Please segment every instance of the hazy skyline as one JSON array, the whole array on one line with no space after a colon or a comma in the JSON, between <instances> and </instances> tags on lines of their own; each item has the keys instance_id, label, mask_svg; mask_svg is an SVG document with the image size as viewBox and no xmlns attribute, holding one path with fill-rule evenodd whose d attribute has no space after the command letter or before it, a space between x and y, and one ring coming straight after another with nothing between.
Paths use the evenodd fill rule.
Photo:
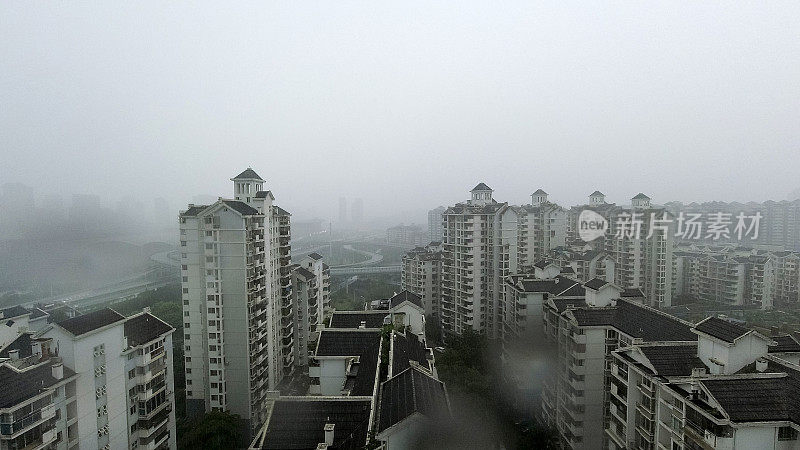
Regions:
<instances>
[{"instance_id":1,"label":"hazy skyline","mask_svg":"<svg viewBox=\"0 0 800 450\"><path fill-rule=\"evenodd\" d=\"M800 35L800 4L789 2L715 4L675 3L541 5L487 2L378 4L371 2L232 4L97 3L89 5L17 2L0 4L0 136L5 164L0 165L0 183L22 182L42 193L93 193L109 199L164 197L172 207L185 207L196 195L231 196L231 178L250 165L265 179L280 205L300 216L335 217L340 196L364 198L365 218L424 209L464 200L476 182L487 182L501 202L524 203L537 187L548 191L552 199L567 206L585 201L587 194L598 188L613 202L623 203L642 190L656 201L781 200L798 187L797 158L800 153Z\"/></svg>"}]
</instances>

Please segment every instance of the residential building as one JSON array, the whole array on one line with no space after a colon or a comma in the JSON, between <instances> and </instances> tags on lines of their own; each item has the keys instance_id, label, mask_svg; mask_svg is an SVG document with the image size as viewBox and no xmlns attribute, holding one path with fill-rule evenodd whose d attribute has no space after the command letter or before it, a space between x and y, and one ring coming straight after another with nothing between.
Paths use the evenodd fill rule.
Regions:
<instances>
[{"instance_id":1,"label":"residential building","mask_svg":"<svg viewBox=\"0 0 800 450\"><path fill-rule=\"evenodd\" d=\"M299 264L292 266L292 305L294 309L295 351L297 365L304 366L308 365L309 345L316 342L319 330L323 320L330 307L330 269L322 260L322 256L317 253L312 253L302 259Z\"/></svg>"},{"instance_id":2,"label":"residential building","mask_svg":"<svg viewBox=\"0 0 800 450\"><path fill-rule=\"evenodd\" d=\"M545 378L542 394L542 410L545 421L557 428L567 448L597 448L604 440L612 351L636 343L668 341L690 341L696 336L691 332L692 325L643 304L641 300L625 299L622 288L597 277L584 284L585 295L583 299L568 296L562 297L556 296L548 297L544 302L543 320L545 339L557 346L557 362L555 371Z\"/></svg>"},{"instance_id":3,"label":"residential building","mask_svg":"<svg viewBox=\"0 0 800 450\"><path fill-rule=\"evenodd\" d=\"M423 247L417 247L404 254L402 258L401 277L401 289L410 291L420 296L424 305L426 317L438 318L440 310L442 260L443 248L440 242L433 242Z\"/></svg>"},{"instance_id":4,"label":"residential building","mask_svg":"<svg viewBox=\"0 0 800 450\"><path fill-rule=\"evenodd\" d=\"M294 366L294 310L291 286L290 255L290 218L287 212L273 204L274 194L263 189L264 180L249 168L232 179L234 187L233 199L221 199L210 205L192 205L180 214L182 296L183 300L187 411L190 416L204 411L225 410L241 416L252 430L263 422L267 406L266 396Z\"/></svg>"},{"instance_id":5,"label":"residential building","mask_svg":"<svg viewBox=\"0 0 800 450\"><path fill-rule=\"evenodd\" d=\"M634 343L613 352L608 403L605 447L612 449L642 448L689 449L721 448L728 449L744 449L767 448L800 449L800 404L795 400L800 394L800 367L780 357L789 354L800 355L800 345L790 337L791 345L785 342L779 347L775 339L715 317L710 317L694 326L695 339L685 342Z\"/></svg>"},{"instance_id":6,"label":"residential building","mask_svg":"<svg viewBox=\"0 0 800 450\"><path fill-rule=\"evenodd\" d=\"M429 242L427 234L423 232L420 227L413 225L402 225L402 224L387 229L387 242L390 244L394 244L407 247L413 247L425 245Z\"/></svg>"},{"instance_id":7,"label":"residential building","mask_svg":"<svg viewBox=\"0 0 800 450\"><path fill-rule=\"evenodd\" d=\"M443 236L442 219L442 215L446 209L443 205L428 211L428 227L429 241L434 242L441 242Z\"/></svg>"},{"instance_id":8,"label":"residential building","mask_svg":"<svg viewBox=\"0 0 800 450\"><path fill-rule=\"evenodd\" d=\"M575 274L576 280L584 283L595 278L601 278L613 283L614 281L614 261L608 254L603 251L564 247L558 247L549 251L544 261L552 262L556 264L562 269L571 268Z\"/></svg>"}]
</instances>

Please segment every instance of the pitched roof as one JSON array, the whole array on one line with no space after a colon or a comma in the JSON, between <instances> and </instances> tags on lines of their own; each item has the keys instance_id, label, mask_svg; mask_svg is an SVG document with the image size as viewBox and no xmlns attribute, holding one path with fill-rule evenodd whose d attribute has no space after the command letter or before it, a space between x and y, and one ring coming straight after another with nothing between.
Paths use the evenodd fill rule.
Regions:
<instances>
[{"instance_id":1,"label":"pitched roof","mask_svg":"<svg viewBox=\"0 0 800 450\"><path fill-rule=\"evenodd\" d=\"M315 278L315 274L307 269L302 267L298 267L294 269L294 273L295 272L303 277L307 280L309 280Z\"/></svg>"},{"instance_id":2,"label":"pitched roof","mask_svg":"<svg viewBox=\"0 0 800 450\"><path fill-rule=\"evenodd\" d=\"M618 299L616 306L604 307L581 307L571 310L579 326L612 326L624 333L635 338L640 338L647 342L660 341L696 341L696 336L691 330L691 325L669 315L665 314L643 305L623 299Z\"/></svg>"},{"instance_id":3,"label":"pitched roof","mask_svg":"<svg viewBox=\"0 0 800 450\"><path fill-rule=\"evenodd\" d=\"M229 200L223 200L223 203L227 206L243 215L256 215L260 214L258 210L241 201Z\"/></svg>"},{"instance_id":4,"label":"pitched roof","mask_svg":"<svg viewBox=\"0 0 800 450\"><path fill-rule=\"evenodd\" d=\"M717 401L733 422L790 421L800 425L800 373L795 369L786 365L769 361L768 368L769 372L774 372L774 376L759 376L741 378L709 379L700 381Z\"/></svg>"},{"instance_id":5,"label":"pitched roof","mask_svg":"<svg viewBox=\"0 0 800 450\"><path fill-rule=\"evenodd\" d=\"M193 205L195 206L190 206L186 211L181 214L183 216L195 216L207 208L208 208L209 205Z\"/></svg>"},{"instance_id":6,"label":"pitched roof","mask_svg":"<svg viewBox=\"0 0 800 450\"><path fill-rule=\"evenodd\" d=\"M360 356L365 349L373 345L380 340L380 332L377 330L366 330L350 331L331 329L321 330L317 346L316 356Z\"/></svg>"},{"instance_id":7,"label":"pitched roof","mask_svg":"<svg viewBox=\"0 0 800 450\"><path fill-rule=\"evenodd\" d=\"M628 288L623 291L620 295L622 297L628 297L628 298L632 297L636 298L640 297L644 297L644 294L640 288Z\"/></svg>"},{"instance_id":8,"label":"pitched roof","mask_svg":"<svg viewBox=\"0 0 800 450\"><path fill-rule=\"evenodd\" d=\"M30 311L23 307L18 305L10 307L0 310L2 314L2 318L7 319L18 317L30 314Z\"/></svg>"},{"instance_id":9,"label":"pitched roof","mask_svg":"<svg viewBox=\"0 0 800 450\"><path fill-rule=\"evenodd\" d=\"M235 177L234 176L233 180L240 179L255 179L259 180L264 181L254 170L249 167L247 169Z\"/></svg>"},{"instance_id":10,"label":"pitched roof","mask_svg":"<svg viewBox=\"0 0 800 450\"><path fill-rule=\"evenodd\" d=\"M398 374L412 365L409 362L414 361L424 368L430 369L430 365L427 359L427 354L425 346L414 333L409 333L405 335L395 332L392 335L392 374Z\"/></svg>"},{"instance_id":11,"label":"pitched roof","mask_svg":"<svg viewBox=\"0 0 800 450\"><path fill-rule=\"evenodd\" d=\"M547 195L547 193L541 189L537 189L532 195Z\"/></svg>"},{"instance_id":12,"label":"pitched roof","mask_svg":"<svg viewBox=\"0 0 800 450\"><path fill-rule=\"evenodd\" d=\"M312 252L307 256L315 260L319 260L323 259L323 256L316 252Z\"/></svg>"},{"instance_id":13,"label":"pitched roof","mask_svg":"<svg viewBox=\"0 0 800 450\"><path fill-rule=\"evenodd\" d=\"M346 382L345 388L350 390L350 396L372 396L376 388L375 383L376 376L378 369L380 346L380 342L376 341L375 343L364 348L359 356L358 363L353 365L355 371Z\"/></svg>"},{"instance_id":14,"label":"pitched roof","mask_svg":"<svg viewBox=\"0 0 800 450\"><path fill-rule=\"evenodd\" d=\"M649 200L650 198L644 194L642 193L638 193L637 195L632 198L633 199L642 199Z\"/></svg>"},{"instance_id":15,"label":"pitched roof","mask_svg":"<svg viewBox=\"0 0 800 450\"><path fill-rule=\"evenodd\" d=\"M486 183L481 182L472 189L471 192L474 191L487 191L487 190L491 191L492 189L485 184Z\"/></svg>"},{"instance_id":16,"label":"pitched roof","mask_svg":"<svg viewBox=\"0 0 800 450\"><path fill-rule=\"evenodd\" d=\"M317 449L317 445L325 441L324 427L328 423L334 423L334 440L332 450L363 449L367 441L367 434L372 402L368 399L358 399L343 397L336 399L316 397L302 397L300 398L280 398L276 400L269 419L262 449Z\"/></svg>"},{"instance_id":17,"label":"pitched roof","mask_svg":"<svg viewBox=\"0 0 800 450\"><path fill-rule=\"evenodd\" d=\"M358 311L354 312L350 311L334 311L331 317L330 328L358 328L363 320L365 323L366 328L381 328L384 324L384 320L387 315L387 311Z\"/></svg>"},{"instance_id":18,"label":"pitched roof","mask_svg":"<svg viewBox=\"0 0 800 450\"><path fill-rule=\"evenodd\" d=\"M545 259L541 259L532 265L536 268L543 269L550 265L553 265L554 263L550 261Z\"/></svg>"},{"instance_id":19,"label":"pitched roof","mask_svg":"<svg viewBox=\"0 0 800 450\"><path fill-rule=\"evenodd\" d=\"M433 378L416 368L411 367L396 375L383 383L381 387L381 398L379 408L378 431L381 432L405 419L415 412L434 418L449 415L449 408L443 382Z\"/></svg>"},{"instance_id":20,"label":"pitched roof","mask_svg":"<svg viewBox=\"0 0 800 450\"><path fill-rule=\"evenodd\" d=\"M0 358L9 358L9 351L14 350L19 350L19 357L22 358L28 357L32 355L31 340L31 333L21 333L16 338L0 351Z\"/></svg>"},{"instance_id":21,"label":"pitched roof","mask_svg":"<svg viewBox=\"0 0 800 450\"><path fill-rule=\"evenodd\" d=\"M772 339L778 344L774 346L769 346L769 353L781 353L800 352L800 342L795 337L788 335L781 336L773 336Z\"/></svg>"},{"instance_id":22,"label":"pitched roof","mask_svg":"<svg viewBox=\"0 0 800 450\"><path fill-rule=\"evenodd\" d=\"M47 388L55 384L59 381L52 376L52 365L49 360L41 364L18 371L12 368L7 364L0 365L0 408L8 408L41 393ZM68 377L75 374L69 369L64 367L64 377Z\"/></svg>"},{"instance_id":23,"label":"pitched roof","mask_svg":"<svg viewBox=\"0 0 800 450\"><path fill-rule=\"evenodd\" d=\"M35 307L29 310L30 314L30 319L36 319L40 317L49 316L49 314L45 311L38 307Z\"/></svg>"},{"instance_id":24,"label":"pitched roof","mask_svg":"<svg viewBox=\"0 0 800 450\"><path fill-rule=\"evenodd\" d=\"M57 324L75 336L79 336L92 331L125 319L124 316L109 308L103 308L98 310L58 322Z\"/></svg>"},{"instance_id":25,"label":"pitched roof","mask_svg":"<svg viewBox=\"0 0 800 450\"><path fill-rule=\"evenodd\" d=\"M403 290L403 291L395 295L389 299L390 307L391 309L401 304L406 301L408 301L417 306L421 308L424 308L421 297L414 293L407 290Z\"/></svg>"},{"instance_id":26,"label":"pitched roof","mask_svg":"<svg viewBox=\"0 0 800 450\"><path fill-rule=\"evenodd\" d=\"M604 286L611 283L603 279L599 278L594 278L594 279L588 281L588 282L584 283L584 287L589 288L594 290L598 290Z\"/></svg>"},{"instance_id":27,"label":"pitched roof","mask_svg":"<svg viewBox=\"0 0 800 450\"><path fill-rule=\"evenodd\" d=\"M606 196L603 193L598 190L597 190L590 194L590 197L599 196Z\"/></svg>"},{"instance_id":28,"label":"pitched roof","mask_svg":"<svg viewBox=\"0 0 800 450\"><path fill-rule=\"evenodd\" d=\"M130 346L138 346L156 339L167 333L171 333L173 329L171 326L148 312L146 312L131 317L127 319L124 325L124 334L127 339Z\"/></svg>"},{"instance_id":29,"label":"pitched roof","mask_svg":"<svg viewBox=\"0 0 800 450\"><path fill-rule=\"evenodd\" d=\"M640 349L655 369L656 374L667 377L674 376L688 376L692 374L692 369L697 368L706 368L705 364L697 356L697 343L688 345L663 345L641 346Z\"/></svg>"},{"instance_id":30,"label":"pitched roof","mask_svg":"<svg viewBox=\"0 0 800 450\"><path fill-rule=\"evenodd\" d=\"M269 197L273 199L274 201L274 195L270 192L272 191L259 191L255 193L255 198L265 198Z\"/></svg>"},{"instance_id":31,"label":"pitched roof","mask_svg":"<svg viewBox=\"0 0 800 450\"><path fill-rule=\"evenodd\" d=\"M717 338L729 343L733 343L737 339L745 335L752 330L717 317L709 317L696 325L693 329Z\"/></svg>"}]
</instances>

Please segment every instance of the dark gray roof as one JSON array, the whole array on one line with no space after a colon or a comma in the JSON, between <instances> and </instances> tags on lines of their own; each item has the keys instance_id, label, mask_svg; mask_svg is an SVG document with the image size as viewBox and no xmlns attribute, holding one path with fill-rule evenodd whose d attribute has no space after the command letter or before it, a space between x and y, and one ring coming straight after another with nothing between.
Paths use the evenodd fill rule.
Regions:
<instances>
[{"instance_id":1,"label":"dark gray roof","mask_svg":"<svg viewBox=\"0 0 800 450\"><path fill-rule=\"evenodd\" d=\"M421 297L414 293L407 290L403 290L403 291L395 295L389 299L390 307L391 309L397 306L406 301L408 301L417 306L421 308L424 308Z\"/></svg>"},{"instance_id":2,"label":"dark gray roof","mask_svg":"<svg viewBox=\"0 0 800 450\"><path fill-rule=\"evenodd\" d=\"M376 330L342 331L344 330L327 329L321 331L316 352L316 356L359 356L367 348L373 345L380 340L380 332Z\"/></svg>"},{"instance_id":3,"label":"dark gray roof","mask_svg":"<svg viewBox=\"0 0 800 450\"><path fill-rule=\"evenodd\" d=\"M702 332L727 342L732 343L737 339L751 331L744 327L716 317L709 317L709 318L699 323L695 326L695 330Z\"/></svg>"},{"instance_id":4,"label":"dark gray roof","mask_svg":"<svg viewBox=\"0 0 800 450\"><path fill-rule=\"evenodd\" d=\"M609 282L603 279L599 278L595 278L591 280L590 280L584 284L584 287L593 289L594 290L598 290L609 283Z\"/></svg>"},{"instance_id":5,"label":"dark gray roof","mask_svg":"<svg viewBox=\"0 0 800 450\"><path fill-rule=\"evenodd\" d=\"M49 361L42 364L28 368L19 373L6 364L0 365L0 408L8 408L26 400L42 392L47 388L55 384L59 381L52 377L52 365ZM64 377L70 377L75 373L64 366Z\"/></svg>"},{"instance_id":6,"label":"dark gray roof","mask_svg":"<svg viewBox=\"0 0 800 450\"><path fill-rule=\"evenodd\" d=\"M125 319L124 316L109 308L104 308L89 313L71 318L57 323L60 326L72 334L78 336L103 327Z\"/></svg>"},{"instance_id":7,"label":"dark gray roof","mask_svg":"<svg viewBox=\"0 0 800 450\"><path fill-rule=\"evenodd\" d=\"M666 345L644 346L640 347L641 350L648 359L655 369L657 375L668 377L673 376L691 376L693 368L706 368L705 364L697 356L697 344L692 344L688 345Z\"/></svg>"},{"instance_id":8,"label":"dark gray roof","mask_svg":"<svg viewBox=\"0 0 800 450\"><path fill-rule=\"evenodd\" d=\"M35 319L41 317L48 316L49 314L43 310L38 307L35 307L29 310L30 314L30 319Z\"/></svg>"},{"instance_id":9,"label":"dark gray roof","mask_svg":"<svg viewBox=\"0 0 800 450\"><path fill-rule=\"evenodd\" d=\"M414 333L410 333L406 336L396 332L392 334L392 374L398 374L410 366L410 361L414 361L424 368L430 369L430 365L427 359L427 354L425 346Z\"/></svg>"},{"instance_id":10,"label":"dark gray roof","mask_svg":"<svg viewBox=\"0 0 800 450\"><path fill-rule=\"evenodd\" d=\"M486 183L481 182L472 189L471 191L480 191L493 190L485 184Z\"/></svg>"},{"instance_id":11,"label":"dark gray roof","mask_svg":"<svg viewBox=\"0 0 800 450\"><path fill-rule=\"evenodd\" d=\"M586 306L585 299L569 299L557 297L552 299L558 312L560 313L564 311L569 307L577 307Z\"/></svg>"},{"instance_id":12,"label":"dark gray roof","mask_svg":"<svg viewBox=\"0 0 800 450\"><path fill-rule=\"evenodd\" d=\"M384 382L381 387L381 396L379 408L378 431L381 432L405 419L414 413L418 412L432 419L447 417L450 413L444 387L442 382L431 377L420 370L412 367Z\"/></svg>"},{"instance_id":13,"label":"dark gray roof","mask_svg":"<svg viewBox=\"0 0 800 450\"><path fill-rule=\"evenodd\" d=\"M22 333L17 336L17 338L0 351L0 358L9 358L9 350L19 350L19 357L22 358L28 357L32 355L31 340L31 333Z\"/></svg>"},{"instance_id":14,"label":"dark gray roof","mask_svg":"<svg viewBox=\"0 0 800 450\"><path fill-rule=\"evenodd\" d=\"M259 211L245 203L240 201L230 200L223 200L223 203L227 206L243 215L256 215L260 214Z\"/></svg>"},{"instance_id":15,"label":"dark gray roof","mask_svg":"<svg viewBox=\"0 0 800 450\"><path fill-rule=\"evenodd\" d=\"M603 193L598 190L597 190L590 194L590 197L597 196L606 196Z\"/></svg>"},{"instance_id":16,"label":"dark gray roof","mask_svg":"<svg viewBox=\"0 0 800 450\"><path fill-rule=\"evenodd\" d=\"M323 259L323 256L316 252L313 252L308 255L308 256L313 259L315 260L319 260Z\"/></svg>"},{"instance_id":17,"label":"dark gray roof","mask_svg":"<svg viewBox=\"0 0 800 450\"><path fill-rule=\"evenodd\" d=\"M625 297L629 298L633 297L636 298L640 297L644 297L644 294L640 288L628 288L623 291L620 295L621 297Z\"/></svg>"},{"instance_id":18,"label":"dark gray roof","mask_svg":"<svg viewBox=\"0 0 800 450\"><path fill-rule=\"evenodd\" d=\"M233 180L240 179L255 179L259 180L264 181L254 170L248 167L247 169L232 179L235 179Z\"/></svg>"},{"instance_id":19,"label":"dark gray roof","mask_svg":"<svg viewBox=\"0 0 800 450\"><path fill-rule=\"evenodd\" d=\"M195 205L190 207L182 214L180 215L184 216L195 216L207 208L208 208L209 205Z\"/></svg>"},{"instance_id":20,"label":"dark gray roof","mask_svg":"<svg viewBox=\"0 0 800 450\"><path fill-rule=\"evenodd\" d=\"M271 191L259 191L255 193L255 198L265 198L269 196L272 196Z\"/></svg>"},{"instance_id":21,"label":"dark gray roof","mask_svg":"<svg viewBox=\"0 0 800 450\"><path fill-rule=\"evenodd\" d=\"M30 314L30 311L23 307L18 305L10 307L0 310L4 316L1 316L5 319L8 319Z\"/></svg>"},{"instance_id":22,"label":"dark gray roof","mask_svg":"<svg viewBox=\"0 0 800 450\"><path fill-rule=\"evenodd\" d=\"M291 216L291 213L290 213L284 209L277 205L272 205L272 207L276 212L279 216Z\"/></svg>"},{"instance_id":23,"label":"dark gray roof","mask_svg":"<svg viewBox=\"0 0 800 450\"><path fill-rule=\"evenodd\" d=\"M537 189L532 195L547 195L547 193L541 189Z\"/></svg>"},{"instance_id":24,"label":"dark gray roof","mask_svg":"<svg viewBox=\"0 0 800 450\"><path fill-rule=\"evenodd\" d=\"M632 199L644 199L649 200L650 198L644 194L643 193L639 193Z\"/></svg>"},{"instance_id":25,"label":"dark gray roof","mask_svg":"<svg viewBox=\"0 0 800 450\"><path fill-rule=\"evenodd\" d=\"M387 315L387 311L361 311L357 312L343 311L334 311L331 318L330 328L358 328L362 321L366 322L366 328L381 328L384 324L384 319Z\"/></svg>"},{"instance_id":26,"label":"dark gray roof","mask_svg":"<svg viewBox=\"0 0 800 450\"><path fill-rule=\"evenodd\" d=\"M158 338L165 334L173 332L173 328L169 325L151 314L146 312L127 319L124 325L124 332L125 336L128 340L128 344L132 346L138 346Z\"/></svg>"},{"instance_id":27,"label":"dark gray roof","mask_svg":"<svg viewBox=\"0 0 800 450\"><path fill-rule=\"evenodd\" d=\"M800 352L800 342L795 338L789 335L784 335L782 336L773 336L772 339L776 341L777 345L769 347L769 353L779 353Z\"/></svg>"},{"instance_id":28,"label":"dark gray roof","mask_svg":"<svg viewBox=\"0 0 800 450\"><path fill-rule=\"evenodd\" d=\"M584 307L571 310L580 326L611 326L624 333L635 338L642 338L645 342L664 341L695 341L697 337L691 330L691 326L673 317L637 303L620 299L615 306L599 308L591 307Z\"/></svg>"},{"instance_id":29,"label":"dark gray roof","mask_svg":"<svg viewBox=\"0 0 800 450\"><path fill-rule=\"evenodd\" d=\"M370 399L355 399L344 397L335 400L310 397L299 399L276 399L269 421L262 448L271 450L286 449L316 449L319 443L325 442L324 426L328 423L334 423L334 441L331 450L363 449L367 441L367 434L371 409Z\"/></svg>"},{"instance_id":30,"label":"dark gray roof","mask_svg":"<svg viewBox=\"0 0 800 450\"><path fill-rule=\"evenodd\" d=\"M302 267L296 267L295 272L302 276L307 280L315 278L315 274L307 269L306 269Z\"/></svg>"},{"instance_id":31,"label":"dark gray roof","mask_svg":"<svg viewBox=\"0 0 800 450\"><path fill-rule=\"evenodd\" d=\"M547 267L548 265L552 264L552 262L545 259L543 259L534 263L533 266L536 268L543 269Z\"/></svg>"},{"instance_id":32,"label":"dark gray roof","mask_svg":"<svg viewBox=\"0 0 800 450\"><path fill-rule=\"evenodd\" d=\"M350 390L350 396L374 396L376 387L375 382L378 369L380 344L377 340L375 343L365 348L359 356L358 364L354 364L356 373L351 375L346 382L345 388Z\"/></svg>"}]
</instances>

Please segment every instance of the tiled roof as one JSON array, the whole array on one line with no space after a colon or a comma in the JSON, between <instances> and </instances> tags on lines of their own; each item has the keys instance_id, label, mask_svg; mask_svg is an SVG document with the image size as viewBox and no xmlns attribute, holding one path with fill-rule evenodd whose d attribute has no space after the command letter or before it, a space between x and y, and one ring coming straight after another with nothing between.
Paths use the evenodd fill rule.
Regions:
<instances>
[{"instance_id":1,"label":"tiled roof","mask_svg":"<svg viewBox=\"0 0 800 450\"><path fill-rule=\"evenodd\" d=\"M381 432L405 419L414 413L418 412L434 420L449 415L449 409L444 387L442 382L433 378L416 368L411 367L384 382L381 387L381 398L379 408L378 431Z\"/></svg>"},{"instance_id":2,"label":"tiled roof","mask_svg":"<svg viewBox=\"0 0 800 450\"><path fill-rule=\"evenodd\" d=\"M779 353L800 352L800 343L797 339L792 336L788 335L782 336L773 336L772 339L777 342L777 345L769 347L769 353Z\"/></svg>"},{"instance_id":3,"label":"tiled roof","mask_svg":"<svg viewBox=\"0 0 800 450\"><path fill-rule=\"evenodd\" d=\"M19 358L25 358L32 355L31 340L31 333L20 333L15 340L10 343L0 351L0 358L9 358L9 351L14 350L19 350Z\"/></svg>"},{"instance_id":4,"label":"tiled roof","mask_svg":"<svg viewBox=\"0 0 800 450\"><path fill-rule=\"evenodd\" d=\"M696 330L730 343L750 332L752 330L717 317L710 317L698 323L695 327Z\"/></svg>"},{"instance_id":5,"label":"tiled roof","mask_svg":"<svg viewBox=\"0 0 800 450\"><path fill-rule=\"evenodd\" d=\"M569 307L577 307L586 306L585 299L575 299L557 298L553 298L552 300L558 312L560 313L564 311Z\"/></svg>"},{"instance_id":6,"label":"tiled roof","mask_svg":"<svg viewBox=\"0 0 800 450\"><path fill-rule=\"evenodd\" d=\"M673 376L688 376L692 374L692 369L697 368L705 368L704 363L697 356L697 344L691 344L689 345L663 345L641 346L640 349L644 354L655 369L657 375L668 377Z\"/></svg>"},{"instance_id":7,"label":"tiled roof","mask_svg":"<svg viewBox=\"0 0 800 450\"><path fill-rule=\"evenodd\" d=\"M407 290L403 290L403 291L395 295L389 299L390 307L391 309L401 304L406 301L408 301L417 306L421 308L424 308L421 297L414 293Z\"/></svg>"},{"instance_id":8,"label":"tiled roof","mask_svg":"<svg viewBox=\"0 0 800 450\"><path fill-rule=\"evenodd\" d=\"M392 374L398 374L410 366L410 361L414 361L424 368L430 369L430 365L426 357L426 349L424 344L418 339L417 335L410 333L405 336L396 332L392 334Z\"/></svg>"},{"instance_id":9,"label":"tiled roof","mask_svg":"<svg viewBox=\"0 0 800 450\"><path fill-rule=\"evenodd\" d=\"M350 331L330 329L321 330L316 353L316 356L359 356L367 348L373 345L380 340L380 332L377 330L368 330Z\"/></svg>"},{"instance_id":10,"label":"tiled roof","mask_svg":"<svg viewBox=\"0 0 800 450\"><path fill-rule=\"evenodd\" d=\"M547 195L547 193L541 189L537 189L532 195Z\"/></svg>"},{"instance_id":11,"label":"tiled roof","mask_svg":"<svg viewBox=\"0 0 800 450\"><path fill-rule=\"evenodd\" d=\"M644 194L643 193L639 193L632 199L642 199L649 200L650 198Z\"/></svg>"},{"instance_id":12,"label":"tiled roof","mask_svg":"<svg viewBox=\"0 0 800 450\"><path fill-rule=\"evenodd\" d=\"M584 284L584 287L589 288L595 290L597 290L606 285L610 283L609 282L600 278L595 278L591 280L590 280Z\"/></svg>"},{"instance_id":13,"label":"tiled roof","mask_svg":"<svg viewBox=\"0 0 800 450\"><path fill-rule=\"evenodd\" d=\"M377 342L365 348L359 356L357 367L357 373L346 382L346 387L350 388L350 396L372 396L376 388L375 383L376 376L378 369L380 346L380 342Z\"/></svg>"},{"instance_id":14,"label":"tiled roof","mask_svg":"<svg viewBox=\"0 0 800 450\"><path fill-rule=\"evenodd\" d=\"M259 211L245 203L240 201L230 200L223 200L223 203L227 206L243 215L256 215L260 214Z\"/></svg>"},{"instance_id":15,"label":"tiled roof","mask_svg":"<svg viewBox=\"0 0 800 450\"><path fill-rule=\"evenodd\" d=\"M272 197L274 200L274 197L271 192L272 191L259 191L255 193L255 198L263 198Z\"/></svg>"},{"instance_id":16,"label":"tiled roof","mask_svg":"<svg viewBox=\"0 0 800 450\"><path fill-rule=\"evenodd\" d=\"M45 388L49 387L58 382L52 375L52 363L48 361L39 365L30 367L20 372L13 369L6 364L0 365L0 408L7 408L15 405L43 392ZM69 369L64 366L64 375L66 378L75 374Z\"/></svg>"},{"instance_id":17,"label":"tiled roof","mask_svg":"<svg viewBox=\"0 0 800 450\"><path fill-rule=\"evenodd\" d=\"M40 317L48 316L49 314L43 310L38 307L35 307L29 310L30 314L30 319L36 319Z\"/></svg>"},{"instance_id":18,"label":"tiled roof","mask_svg":"<svg viewBox=\"0 0 800 450\"><path fill-rule=\"evenodd\" d=\"M581 307L571 310L579 326L611 326L624 333L635 338L642 338L645 342L664 341L695 341L697 337L691 330L691 326L673 317L640 304L620 299L615 306L598 308L592 307Z\"/></svg>"},{"instance_id":19,"label":"tiled roof","mask_svg":"<svg viewBox=\"0 0 800 450\"><path fill-rule=\"evenodd\" d=\"M597 190L590 194L590 197L599 196L606 196L603 193L598 190Z\"/></svg>"},{"instance_id":20,"label":"tiled roof","mask_svg":"<svg viewBox=\"0 0 800 450\"><path fill-rule=\"evenodd\" d=\"M180 215L184 216L195 216L207 208L208 208L209 205L195 205L190 207L182 214Z\"/></svg>"},{"instance_id":21,"label":"tiled roof","mask_svg":"<svg viewBox=\"0 0 800 450\"><path fill-rule=\"evenodd\" d=\"M173 329L170 325L159 319L148 312L145 312L127 319L124 325L124 332L125 336L128 340L128 344L132 346L138 346L156 339L165 334L171 333Z\"/></svg>"},{"instance_id":22,"label":"tiled roof","mask_svg":"<svg viewBox=\"0 0 800 450\"><path fill-rule=\"evenodd\" d=\"M30 314L30 312L22 306L17 305L0 310L2 313L2 318L7 319L13 318L25 315Z\"/></svg>"},{"instance_id":23,"label":"tiled roof","mask_svg":"<svg viewBox=\"0 0 800 450\"><path fill-rule=\"evenodd\" d=\"M124 316L109 308L105 308L59 322L57 324L73 335L78 336L125 319Z\"/></svg>"},{"instance_id":24,"label":"tiled roof","mask_svg":"<svg viewBox=\"0 0 800 450\"><path fill-rule=\"evenodd\" d=\"M323 256L316 252L313 252L308 255L308 256L313 259L315 260L319 260L323 259Z\"/></svg>"},{"instance_id":25,"label":"tiled roof","mask_svg":"<svg viewBox=\"0 0 800 450\"><path fill-rule=\"evenodd\" d=\"M248 167L247 169L232 179L235 179L233 180L240 179L255 179L259 180L264 181L254 170Z\"/></svg>"},{"instance_id":26,"label":"tiled roof","mask_svg":"<svg viewBox=\"0 0 800 450\"><path fill-rule=\"evenodd\" d=\"M471 191L482 191L491 190L485 183L481 182L472 189Z\"/></svg>"},{"instance_id":27,"label":"tiled roof","mask_svg":"<svg viewBox=\"0 0 800 450\"><path fill-rule=\"evenodd\" d=\"M315 278L315 274L307 269L302 267L298 267L294 269L295 272L303 277L307 280L309 280Z\"/></svg>"},{"instance_id":28,"label":"tiled roof","mask_svg":"<svg viewBox=\"0 0 800 450\"><path fill-rule=\"evenodd\" d=\"M330 328L358 328L363 320L367 328L381 328L384 324L384 319L387 315L387 311L359 311L355 312L347 311L335 311L332 313Z\"/></svg>"},{"instance_id":29,"label":"tiled roof","mask_svg":"<svg viewBox=\"0 0 800 450\"><path fill-rule=\"evenodd\" d=\"M371 410L371 401L367 399L356 399L345 397L339 399L304 397L305 398L281 399L276 400L268 424L262 449L278 450L293 449L307 449L316 450L319 443L325 442L324 426L328 423L334 423L334 441L331 449L339 450L360 449L365 448Z\"/></svg>"}]
</instances>

